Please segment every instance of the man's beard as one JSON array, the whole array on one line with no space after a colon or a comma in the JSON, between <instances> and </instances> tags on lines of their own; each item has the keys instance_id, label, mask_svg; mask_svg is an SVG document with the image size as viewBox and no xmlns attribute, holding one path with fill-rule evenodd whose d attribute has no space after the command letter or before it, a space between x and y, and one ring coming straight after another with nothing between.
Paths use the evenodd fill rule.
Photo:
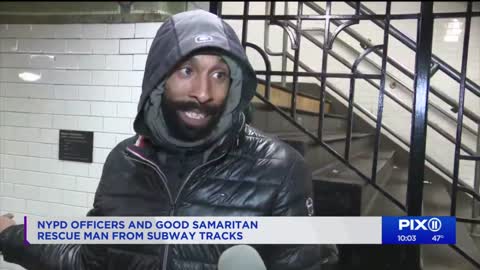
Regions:
<instances>
[{"instance_id":1,"label":"man's beard","mask_svg":"<svg viewBox=\"0 0 480 270\"><path fill-rule=\"evenodd\" d=\"M203 105L193 101L174 101L170 100L164 95L161 102L161 107L163 114L169 133L174 137L181 140L191 142L200 140L206 138L214 129L219 122L224 110L225 104L219 106ZM197 111L211 117L208 122L204 127L194 127L190 126L182 120L178 114L180 111Z\"/></svg>"}]
</instances>

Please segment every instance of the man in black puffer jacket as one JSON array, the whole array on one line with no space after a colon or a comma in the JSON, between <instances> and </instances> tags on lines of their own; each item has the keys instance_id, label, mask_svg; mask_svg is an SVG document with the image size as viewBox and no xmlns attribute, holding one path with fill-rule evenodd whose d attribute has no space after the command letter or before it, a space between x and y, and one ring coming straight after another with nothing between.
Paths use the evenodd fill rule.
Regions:
<instances>
[{"instance_id":1,"label":"man in black puffer jacket","mask_svg":"<svg viewBox=\"0 0 480 270\"><path fill-rule=\"evenodd\" d=\"M257 83L255 74L233 29L221 19L208 12L196 10L177 14L169 18L159 29L151 47L146 64L141 96L134 125L137 135L122 142L113 149L107 158L90 216L301 216L313 214L310 176L302 156L292 148L280 141L266 136L245 123L243 111L254 96ZM23 246L23 225L7 227L0 235L0 243L5 260L22 265L28 269L93 269L140 269L185 270L216 269L219 257L230 245L39 245ZM336 259L335 247L323 245L257 245L256 248L269 270L306 269L324 269Z\"/></svg>"}]
</instances>

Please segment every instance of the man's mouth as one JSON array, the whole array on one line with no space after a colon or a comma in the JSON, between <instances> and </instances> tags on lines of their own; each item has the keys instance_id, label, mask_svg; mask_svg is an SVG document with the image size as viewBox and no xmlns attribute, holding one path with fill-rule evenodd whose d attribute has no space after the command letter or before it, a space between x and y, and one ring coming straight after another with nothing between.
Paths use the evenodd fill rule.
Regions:
<instances>
[{"instance_id":1,"label":"man's mouth","mask_svg":"<svg viewBox=\"0 0 480 270\"><path fill-rule=\"evenodd\" d=\"M195 119L197 120L202 119L206 117L206 115L202 113L190 112L185 112L186 116L190 118Z\"/></svg>"},{"instance_id":2,"label":"man's mouth","mask_svg":"<svg viewBox=\"0 0 480 270\"><path fill-rule=\"evenodd\" d=\"M211 115L208 114L203 112L197 111L178 111L178 113L181 119L187 126L194 127L203 127L207 125L210 120L211 116Z\"/></svg>"}]
</instances>

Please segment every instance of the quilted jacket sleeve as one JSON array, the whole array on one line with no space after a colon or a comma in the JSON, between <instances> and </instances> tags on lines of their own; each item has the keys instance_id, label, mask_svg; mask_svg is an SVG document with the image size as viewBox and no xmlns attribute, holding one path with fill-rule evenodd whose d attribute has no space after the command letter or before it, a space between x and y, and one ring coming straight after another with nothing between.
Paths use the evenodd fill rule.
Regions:
<instances>
[{"instance_id":1,"label":"quilted jacket sleeve","mask_svg":"<svg viewBox=\"0 0 480 270\"><path fill-rule=\"evenodd\" d=\"M335 245L277 245L269 247L265 262L268 270L293 270L334 269L335 265L338 260L337 250ZM290 169L279 190L274 207L273 212L273 216L301 216L314 215L313 210L313 202L312 193L311 174L303 158L299 155L297 159L293 164Z\"/></svg>"},{"instance_id":2,"label":"quilted jacket sleeve","mask_svg":"<svg viewBox=\"0 0 480 270\"><path fill-rule=\"evenodd\" d=\"M45 270L55 270L59 269L66 270L82 270L86 269L90 270L103 269L102 264L102 260L104 249L102 246L65 244L60 244L30 245L26 246L23 244L24 236L24 229L23 225L16 225L8 228L0 234L0 247L5 261L20 265L26 269ZM88 213L91 215L95 213L94 209Z\"/></svg>"}]
</instances>

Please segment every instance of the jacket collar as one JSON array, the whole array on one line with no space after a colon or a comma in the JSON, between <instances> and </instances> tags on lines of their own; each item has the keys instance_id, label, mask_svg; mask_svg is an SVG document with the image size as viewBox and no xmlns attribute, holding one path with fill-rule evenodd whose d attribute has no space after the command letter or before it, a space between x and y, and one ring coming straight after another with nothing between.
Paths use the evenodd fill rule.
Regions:
<instances>
[{"instance_id":1,"label":"jacket collar","mask_svg":"<svg viewBox=\"0 0 480 270\"><path fill-rule=\"evenodd\" d=\"M202 151L204 155L203 161L206 162L211 159L227 153L240 147L241 143L243 143L245 135L245 129L246 125L245 120L245 116L241 113L239 124L234 127L215 143ZM129 146L129 148L144 157L150 160L157 160L158 156L174 155L177 153L167 152L170 150L159 147L154 146L150 139L142 135L138 135L134 145Z\"/></svg>"}]
</instances>

